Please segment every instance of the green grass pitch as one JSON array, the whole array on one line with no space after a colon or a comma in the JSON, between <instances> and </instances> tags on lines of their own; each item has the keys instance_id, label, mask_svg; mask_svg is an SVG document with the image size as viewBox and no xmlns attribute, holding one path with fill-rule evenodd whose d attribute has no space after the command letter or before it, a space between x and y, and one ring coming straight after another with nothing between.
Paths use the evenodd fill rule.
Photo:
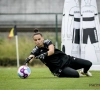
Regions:
<instances>
[{"instance_id":1,"label":"green grass pitch","mask_svg":"<svg viewBox=\"0 0 100 90\"><path fill-rule=\"evenodd\" d=\"M92 77L88 77L74 78L60 78L53 76L49 70L47 69L49 68L43 67L30 67L31 71L31 75L26 79L22 79L18 77L17 72L18 68L14 67L0 67L0 90L87 90L85 89L90 90L98 90L96 89L100 90L100 71L91 71L93 75Z\"/></svg>"}]
</instances>

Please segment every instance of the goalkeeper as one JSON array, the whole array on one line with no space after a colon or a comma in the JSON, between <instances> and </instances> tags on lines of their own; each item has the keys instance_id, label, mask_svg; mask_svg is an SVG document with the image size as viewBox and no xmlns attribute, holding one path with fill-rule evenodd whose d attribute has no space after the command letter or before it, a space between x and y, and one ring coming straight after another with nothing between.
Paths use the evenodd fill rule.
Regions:
<instances>
[{"instance_id":1,"label":"goalkeeper","mask_svg":"<svg viewBox=\"0 0 100 90\"><path fill-rule=\"evenodd\" d=\"M25 65L26 64L33 61L35 59L33 58L39 59L47 66L54 76L63 77L68 77L77 78L81 76L92 76L92 75L89 71L89 70L92 65L92 63L90 61L79 58L78 58L71 56L68 55L58 49L56 49L52 42L53 41L51 41L47 39L48 40L44 40L43 35L37 30L39 29L35 29L34 32L33 36L33 40L36 45L31 52L29 56L25 61ZM77 70L79 69L83 69L79 72Z\"/></svg>"}]
</instances>

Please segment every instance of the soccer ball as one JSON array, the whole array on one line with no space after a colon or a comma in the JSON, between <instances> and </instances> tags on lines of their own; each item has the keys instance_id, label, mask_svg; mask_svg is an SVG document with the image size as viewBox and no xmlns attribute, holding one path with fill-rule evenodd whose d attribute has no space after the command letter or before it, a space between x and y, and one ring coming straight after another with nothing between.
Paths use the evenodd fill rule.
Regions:
<instances>
[{"instance_id":1,"label":"soccer ball","mask_svg":"<svg viewBox=\"0 0 100 90\"><path fill-rule=\"evenodd\" d=\"M21 66L20 66L18 70L18 75L20 78L24 78L24 79L28 77L31 73L31 71L29 67L25 65Z\"/></svg>"}]
</instances>

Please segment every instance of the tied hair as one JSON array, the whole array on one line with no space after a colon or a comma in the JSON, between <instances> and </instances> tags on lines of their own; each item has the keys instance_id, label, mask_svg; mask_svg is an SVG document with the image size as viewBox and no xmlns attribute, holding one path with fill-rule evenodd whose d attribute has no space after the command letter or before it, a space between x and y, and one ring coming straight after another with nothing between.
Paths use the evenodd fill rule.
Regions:
<instances>
[{"instance_id":1,"label":"tied hair","mask_svg":"<svg viewBox=\"0 0 100 90\"><path fill-rule=\"evenodd\" d=\"M38 33L40 31L38 29L34 29L34 33Z\"/></svg>"},{"instance_id":2,"label":"tied hair","mask_svg":"<svg viewBox=\"0 0 100 90\"><path fill-rule=\"evenodd\" d=\"M33 36L37 35L41 35L42 37L42 35L39 31L38 29L34 29L34 33Z\"/></svg>"}]
</instances>

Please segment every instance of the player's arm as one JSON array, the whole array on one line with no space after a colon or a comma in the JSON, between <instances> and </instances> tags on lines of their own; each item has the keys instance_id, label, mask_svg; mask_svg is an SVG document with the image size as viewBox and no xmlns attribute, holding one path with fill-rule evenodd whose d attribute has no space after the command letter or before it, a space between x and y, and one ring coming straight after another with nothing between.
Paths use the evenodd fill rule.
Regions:
<instances>
[{"instance_id":1,"label":"player's arm","mask_svg":"<svg viewBox=\"0 0 100 90\"><path fill-rule=\"evenodd\" d=\"M25 64L30 63L34 60L35 56L31 54L31 56L30 54L28 58L26 58L25 63Z\"/></svg>"},{"instance_id":2,"label":"player's arm","mask_svg":"<svg viewBox=\"0 0 100 90\"><path fill-rule=\"evenodd\" d=\"M48 50L49 49L47 53L48 53L48 56L52 55L53 53L54 55L54 45L52 44L48 46Z\"/></svg>"},{"instance_id":3,"label":"player's arm","mask_svg":"<svg viewBox=\"0 0 100 90\"><path fill-rule=\"evenodd\" d=\"M37 56L35 57L38 59L44 60L47 56L50 56L54 54L54 46L51 41L47 40L46 43L48 46L48 51Z\"/></svg>"},{"instance_id":4,"label":"player's arm","mask_svg":"<svg viewBox=\"0 0 100 90\"><path fill-rule=\"evenodd\" d=\"M28 57L27 59L26 57L25 63L31 63L34 59L38 50L38 48L37 47L33 48L33 49Z\"/></svg>"},{"instance_id":5,"label":"player's arm","mask_svg":"<svg viewBox=\"0 0 100 90\"><path fill-rule=\"evenodd\" d=\"M54 54L54 45L52 44L51 43L48 47L49 50L48 51L37 56L34 58L43 60L48 56L50 56Z\"/></svg>"},{"instance_id":6,"label":"player's arm","mask_svg":"<svg viewBox=\"0 0 100 90\"><path fill-rule=\"evenodd\" d=\"M29 58L33 58L28 62L30 63L34 60L35 56L33 55L29 55Z\"/></svg>"}]
</instances>

